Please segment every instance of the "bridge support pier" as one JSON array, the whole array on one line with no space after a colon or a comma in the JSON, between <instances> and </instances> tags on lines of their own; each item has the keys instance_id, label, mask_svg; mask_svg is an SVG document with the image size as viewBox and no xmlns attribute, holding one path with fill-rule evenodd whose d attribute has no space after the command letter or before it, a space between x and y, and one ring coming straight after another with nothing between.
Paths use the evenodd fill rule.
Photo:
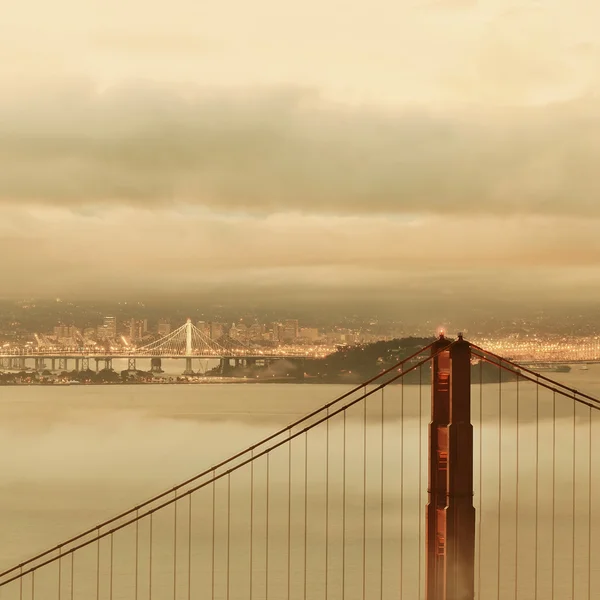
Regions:
<instances>
[{"instance_id":1,"label":"bridge support pier","mask_svg":"<svg viewBox=\"0 0 600 600\"><path fill-rule=\"evenodd\" d=\"M67 370L68 362L66 357L59 357L59 363L58 368L60 372L66 372Z\"/></svg>"},{"instance_id":2,"label":"bridge support pier","mask_svg":"<svg viewBox=\"0 0 600 600\"><path fill-rule=\"evenodd\" d=\"M44 358L42 357L36 357L35 360L35 370L39 372L43 371L45 366Z\"/></svg>"},{"instance_id":3,"label":"bridge support pier","mask_svg":"<svg viewBox=\"0 0 600 600\"><path fill-rule=\"evenodd\" d=\"M429 493L426 518L426 600L474 600L475 528L475 510L473 506L473 434L470 411L471 402L470 393L470 345L459 336L459 341L451 346L449 341L441 337L431 350L434 355L440 352L432 361L432 420L429 427Z\"/></svg>"},{"instance_id":4,"label":"bridge support pier","mask_svg":"<svg viewBox=\"0 0 600 600\"><path fill-rule=\"evenodd\" d=\"M82 371L86 371L89 370L89 357L83 357L81 360L81 369Z\"/></svg>"},{"instance_id":5,"label":"bridge support pier","mask_svg":"<svg viewBox=\"0 0 600 600\"><path fill-rule=\"evenodd\" d=\"M305 365L305 361L302 357L301 359L295 360L294 363L296 367L295 378L299 381L304 381Z\"/></svg>"},{"instance_id":6,"label":"bridge support pier","mask_svg":"<svg viewBox=\"0 0 600 600\"><path fill-rule=\"evenodd\" d=\"M192 357L186 357L185 362L186 360L186 366L183 375L194 375L193 367L192 362Z\"/></svg>"},{"instance_id":7,"label":"bridge support pier","mask_svg":"<svg viewBox=\"0 0 600 600\"><path fill-rule=\"evenodd\" d=\"M129 357L128 360L128 370L131 371L136 371L137 369L136 363L136 359L134 358Z\"/></svg>"},{"instance_id":8,"label":"bridge support pier","mask_svg":"<svg viewBox=\"0 0 600 600\"><path fill-rule=\"evenodd\" d=\"M221 358L220 361L220 371L222 376L226 376L230 375L233 369L232 368L229 358Z\"/></svg>"},{"instance_id":9,"label":"bridge support pier","mask_svg":"<svg viewBox=\"0 0 600 600\"><path fill-rule=\"evenodd\" d=\"M157 357L153 358L151 358L151 372L154 373L163 373L162 366L162 362L161 358Z\"/></svg>"},{"instance_id":10,"label":"bridge support pier","mask_svg":"<svg viewBox=\"0 0 600 600\"><path fill-rule=\"evenodd\" d=\"M108 357L106 357L105 360L105 369L107 370L111 370L113 369L112 362L112 358Z\"/></svg>"}]
</instances>

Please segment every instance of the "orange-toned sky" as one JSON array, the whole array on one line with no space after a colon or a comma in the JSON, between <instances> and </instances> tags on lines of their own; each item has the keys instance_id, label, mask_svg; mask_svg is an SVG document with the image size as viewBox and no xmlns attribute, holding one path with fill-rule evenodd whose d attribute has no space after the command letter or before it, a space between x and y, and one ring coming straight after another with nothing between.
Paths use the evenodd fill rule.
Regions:
<instances>
[{"instance_id":1,"label":"orange-toned sky","mask_svg":"<svg viewBox=\"0 0 600 600\"><path fill-rule=\"evenodd\" d=\"M600 5L592 0L406 0L307 0L301 4L271 0L140 1L93 0L9 0L0 17L0 256L18 256L19 260L0 260L0 280L6 296L56 294L78 296L190 290L241 283L244 289L271 290L291 285L333 293L372 285L375 292L428 288L441 280L454 296L476 288L484 295L582 294L591 299L600 288L600 177L600 47L596 41Z\"/></svg>"}]
</instances>

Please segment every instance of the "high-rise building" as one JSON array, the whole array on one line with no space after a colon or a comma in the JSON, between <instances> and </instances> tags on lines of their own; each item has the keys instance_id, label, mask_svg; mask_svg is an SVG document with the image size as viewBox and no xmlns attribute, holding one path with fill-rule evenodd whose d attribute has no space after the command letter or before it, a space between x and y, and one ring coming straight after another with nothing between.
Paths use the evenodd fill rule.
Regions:
<instances>
[{"instance_id":1,"label":"high-rise building","mask_svg":"<svg viewBox=\"0 0 600 600\"><path fill-rule=\"evenodd\" d=\"M111 316L105 316L104 319L103 326L107 331L108 337L112 339L116 338L117 331L117 327L116 318Z\"/></svg>"},{"instance_id":2,"label":"high-rise building","mask_svg":"<svg viewBox=\"0 0 600 600\"><path fill-rule=\"evenodd\" d=\"M73 343L77 334L77 329L73 326L68 326L60 324L54 327L54 336L59 343L69 344Z\"/></svg>"},{"instance_id":3,"label":"high-rise building","mask_svg":"<svg viewBox=\"0 0 600 600\"><path fill-rule=\"evenodd\" d=\"M289 319L283 322L283 331L280 341L293 341L297 339L299 334L299 324L297 319Z\"/></svg>"},{"instance_id":4,"label":"high-rise building","mask_svg":"<svg viewBox=\"0 0 600 600\"><path fill-rule=\"evenodd\" d=\"M171 325L169 320L168 320L162 319L164 320L159 320L158 325L158 335L161 336L165 336L171 333Z\"/></svg>"},{"instance_id":5,"label":"high-rise building","mask_svg":"<svg viewBox=\"0 0 600 600\"><path fill-rule=\"evenodd\" d=\"M284 342L284 334L285 328L283 324L274 322L271 325L270 329L272 333L272 337L273 341L280 342Z\"/></svg>"},{"instance_id":6,"label":"high-rise building","mask_svg":"<svg viewBox=\"0 0 600 600\"><path fill-rule=\"evenodd\" d=\"M96 328L92 327L88 327L84 329L83 334L84 338L88 340L91 340L97 337L97 332Z\"/></svg>"},{"instance_id":7,"label":"high-rise building","mask_svg":"<svg viewBox=\"0 0 600 600\"><path fill-rule=\"evenodd\" d=\"M242 340L247 338L247 326L243 323L239 323L237 324L233 323L229 331L228 336L234 339Z\"/></svg>"},{"instance_id":8,"label":"high-rise building","mask_svg":"<svg viewBox=\"0 0 600 600\"><path fill-rule=\"evenodd\" d=\"M313 342L319 340L320 336L318 328L302 328L299 333L300 337L308 341Z\"/></svg>"},{"instance_id":9,"label":"high-rise building","mask_svg":"<svg viewBox=\"0 0 600 600\"><path fill-rule=\"evenodd\" d=\"M116 318L111 316L105 316L102 325L98 327L97 336L99 340L110 340L116 338L117 330Z\"/></svg>"},{"instance_id":10,"label":"high-rise building","mask_svg":"<svg viewBox=\"0 0 600 600\"><path fill-rule=\"evenodd\" d=\"M146 318L142 320L133 318L130 320L129 331L129 336L132 341L142 340L148 329L147 322Z\"/></svg>"},{"instance_id":11,"label":"high-rise building","mask_svg":"<svg viewBox=\"0 0 600 600\"><path fill-rule=\"evenodd\" d=\"M196 324L197 329L204 335L208 337L210 337L210 324L204 321L198 321Z\"/></svg>"},{"instance_id":12,"label":"high-rise building","mask_svg":"<svg viewBox=\"0 0 600 600\"><path fill-rule=\"evenodd\" d=\"M248 340L257 340L262 339L263 333L264 335L265 330L264 326L258 323L254 323L248 328L246 336Z\"/></svg>"},{"instance_id":13,"label":"high-rise building","mask_svg":"<svg viewBox=\"0 0 600 600\"><path fill-rule=\"evenodd\" d=\"M213 340L217 340L223 336L225 331L224 324L216 322L210 322L210 338Z\"/></svg>"}]
</instances>

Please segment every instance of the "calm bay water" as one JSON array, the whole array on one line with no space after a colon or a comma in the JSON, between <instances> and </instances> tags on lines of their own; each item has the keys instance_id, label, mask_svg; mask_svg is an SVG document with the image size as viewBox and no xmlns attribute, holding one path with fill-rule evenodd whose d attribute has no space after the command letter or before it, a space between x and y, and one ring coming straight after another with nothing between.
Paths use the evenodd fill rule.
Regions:
<instances>
[{"instance_id":1,"label":"calm bay water","mask_svg":"<svg viewBox=\"0 0 600 600\"><path fill-rule=\"evenodd\" d=\"M0 568L8 567L173 485L258 440L348 390L342 385L259 385L0 387ZM397 598L401 588L406 598L422 597L422 573L418 572L423 532L419 525L426 499L426 426L429 409L429 389L397 386L385 395L385 440L381 439L381 404L378 397L369 401L366 430L361 406L349 410L346 425L346 465L343 469L343 432L341 416L332 421L329 433L329 470L325 470L326 442L323 427L310 438L308 464L309 534L304 539L304 474L304 442L293 443L293 455L274 455L270 467L270 531L249 548L248 473L232 480L230 489L218 488L215 598L247 598L251 573L254 598L264 598L267 579L271 598L303 597L306 585L308 598L341 598L341 573L346 571L346 598L362 598L364 577L367 597ZM571 403L558 401L556 438L560 448L553 472L547 448L551 438L551 393L541 395L540 425L535 425L536 393L522 383L519 393L519 430L516 426L516 386L505 386L502 432L498 427L497 385L485 385L483 391L483 439L479 437L478 388L473 390L476 456L475 503L483 521L478 531L483 557L477 576L483 597L494 597L499 582L503 597L532 598L550 597L549 574L554 570L556 598L563 598L586 597L588 585L600 585L594 560L591 580L587 576L589 528L600 538L600 519L589 520L589 416L585 407L577 410L574 430ZM209 561L213 544L209 527L212 499L207 495L194 504L194 515L206 517L194 533L194 559ZM259 532L266 527L266 464L256 466L253 527ZM600 396L600 368L592 365L591 370L552 375L570 385ZM205 573L194 585L199 597L213 597L210 569L198 566L193 573ZM228 560L230 576L226 577L223 506L228 492L231 509ZM172 576L165 575L164 590L157 581L154 597L173 597ZM572 431L576 433L575 471L578 482L573 512ZM534 440L538 436L538 499L535 503ZM539 490L548 491L553 473L556 492L554 506ZM594 471L591 487L595 498L600 498L600 484ZM188 578L188 561L182 559L180 581ZM479 446L483 452L483 478L479 480ZM179 522L181 544L186 537L185 522ZM309 579L304 582L304 559L308 563ZM329 489L329 513L325 514L325 496ZM265 573L267 551L270 557L270 575ZM554 539L554 569L549 551ZM498 470L502 471L502 488L498 489ZM294 484L290 487L286 473L292 472ZM157 518L156 528L170 529ZM370 455L365 465L364 439ZM498 447L502 447L502 464L498 464ZM183 598L185 585L174 591ZM383 472L386 485L382 496L381 481ZM381 541L382 514L384 518L383 545ZM85 590L80 597L96 597ZM381 465L381 447L387 457ZM128 558L120 563L125 572ZM536 583L534 555L538 563ZM594 541L593 554L600 557ZM324 573L326 560L331 573ZM288 526L294 540L288 541ZM498 506L502 516L498 527Z\"/></svg>"}]
</instances>

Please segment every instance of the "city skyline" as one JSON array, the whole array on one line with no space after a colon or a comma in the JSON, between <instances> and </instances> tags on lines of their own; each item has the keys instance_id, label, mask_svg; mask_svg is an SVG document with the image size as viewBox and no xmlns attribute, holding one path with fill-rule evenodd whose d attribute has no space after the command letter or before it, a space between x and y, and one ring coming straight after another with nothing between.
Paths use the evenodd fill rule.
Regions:
<instances>
[{"instance_id":1,"label":"city skyline","mask_svg":"<svg viewBox=\"0 0 600 600\"><path fill-rule=\"evenodd\" d=\"M280 308L293 303L352 312L363 306L399 313L421 310L426 320L447 311L472 310L511 312L516 306L592 304L600 294L599 204L595 175L600 52L591 18L600 9L588 0L573 4L487 1L481 3L448 1L400 6L392 1L304 4L292 13L270 0L235 7L236 19L223 3L177 0L166 10L140 2L140 10L122 11L113 1L92 12L69 0L32 11L22 4L2 26L4 68L0 81L0 149L5 167L0 178L0 254L17 258L0 262L1 297L68 296L84 299L123 296L174 298L198 294L207 299L239 297ZM33 28L43 19L43 34Z\"/></svg>"}]
</instances>

